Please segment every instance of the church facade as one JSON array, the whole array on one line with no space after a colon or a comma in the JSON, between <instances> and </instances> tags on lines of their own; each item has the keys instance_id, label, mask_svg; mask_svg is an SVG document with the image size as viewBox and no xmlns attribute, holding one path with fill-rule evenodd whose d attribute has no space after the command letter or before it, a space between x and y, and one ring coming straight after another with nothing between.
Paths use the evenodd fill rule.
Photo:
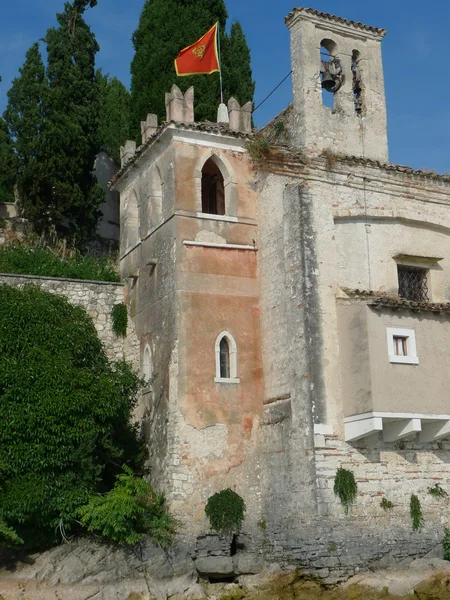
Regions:
<instances>
[{"instance_id":1,"label":"church facade","mask_svg":"<svg viewBox=\"0 0 450 600\"><path fill-rule=\"evenodd\" d=\"M167 121L159 126L152 114L142 124L142 146L128 142L122 150L122 166L111 186L121 194L121 271L126 284L126 299L140 347L142 374L150 384L143 390L140 415L150 448L152 477L189 535L199 535L208 529L203 507L214 492L231 487L245 499L247 510L244 528L272 559L288 558L313 566L322 576L344 576L390 555L395 560L424 553L440 541L450 514L443 494L450 489L450 178L389 163L381 43L386 31L309 9L297 8L285 20L290 30L294 102L258 135L251 131L251 107L230 99L225 123L195 123L193 88L183 95L176 86L166 95ZM339 468L352 472L359 491L348 513L334 493L334 485ZM413 529L409 508L412 494L420 499L423 527Z\"/></svg>"}]
</instances>

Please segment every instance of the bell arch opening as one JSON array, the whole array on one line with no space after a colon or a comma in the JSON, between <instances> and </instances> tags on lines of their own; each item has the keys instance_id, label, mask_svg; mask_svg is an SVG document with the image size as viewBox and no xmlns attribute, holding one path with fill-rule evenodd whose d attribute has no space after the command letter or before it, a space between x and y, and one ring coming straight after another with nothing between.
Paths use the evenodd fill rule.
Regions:
<instances>
[{"instance_id":1,"label":"bell arch opening","mask_svg":"<svg viewBox=\"0 0 450 600\"><path fill-rule=\"evenodd\" d=\"M225 191L224 178L219 167L213 159L214 158L209 158L205 163L202 169L201 184L202 213L218 215L225 215Z\"/></svg>"}]
</instances>

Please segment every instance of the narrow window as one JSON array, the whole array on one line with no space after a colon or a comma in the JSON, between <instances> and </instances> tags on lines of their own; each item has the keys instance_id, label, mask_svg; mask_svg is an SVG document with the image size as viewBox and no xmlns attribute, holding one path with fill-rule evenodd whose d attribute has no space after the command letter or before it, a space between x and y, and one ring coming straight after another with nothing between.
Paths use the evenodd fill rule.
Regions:
<instances>
[{"instance_id":1,"label":"narrow window","mask_svg":"<svg viewBox=\"0 0 450 600\"><path fill-rule=\"evenodd\" d=\"M353 95L355 112L358 116L363 114L363 97L362 80L361 57L359 51L355 50L352 53L352 64L351 68L352 72L352 83Z\"/></svg>"},{"instance_id":2,"label":"narrow window","mask_svg":"<svg viewBox=\"0 0 450 600\"><path fill-rule=\"evenodd\" d=\"M225 213L225 203L224 180L221 172L219 168L213 160L209 159L205 164L202 170L202 212L207 214L224 215Z\"/></svg>"},{"instance_id":3,"label":"narrow window","mask_svg":"<svg viewBox=\"0 0 450 600\"><path fill-rule=\"evenodd\" d=\"M403 265L397 265L398 275L398 295L408 300L418 302L429 302L427 279L427 269Z\"/></svg>"},{"instance_id":4,"label":"narrow window","mask_svg":"<svg viewBox=\"0 0 450 600\"><path fill-rule=\"evenodd\" d=\"M216 364L214 382L218 383L239 383L240 381L237 375L237 347L233 337L229 332L225 331L217 336L215 344L215 362Z\"/></svg>"},{"instance_id":5,"label":"narrow window","mask_svg":"<svg viewBox=\"0 0 450 600\"><path fill-rule=\"evenodd\" d=\"M225 337L223 337L220 342L220 378L230 378L230 357L229 346L227 341Z\"/></svg>"}]
</instances>

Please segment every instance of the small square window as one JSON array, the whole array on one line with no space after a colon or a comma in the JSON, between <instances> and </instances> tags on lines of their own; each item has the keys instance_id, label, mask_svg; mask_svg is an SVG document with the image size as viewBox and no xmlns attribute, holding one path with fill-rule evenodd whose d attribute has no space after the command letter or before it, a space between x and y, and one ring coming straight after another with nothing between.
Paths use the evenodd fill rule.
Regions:
<instances>
[{"instance_id":1,"label":"small square window","mask_svg":"<svg viewBox=\"0 0 450 600\"><path fill-rule=\"evenodd\" d=\"M398 264L397 266L398 274L398 293L401 297L411 301L420 302L429 302L429 294L427 276L428 269Z\"/></svg>"},{"instance_id":2,"label":"small square window","mask_svg":"<svg viewBox=\"0 0 450 600\"><path fill-rule=\"evenodd\" d=\"M387 328L387 340L389 361L392 363L418 364L419 360L417 356L415 334L414 330L391 328Z\"/></svg>"}]
</instances>

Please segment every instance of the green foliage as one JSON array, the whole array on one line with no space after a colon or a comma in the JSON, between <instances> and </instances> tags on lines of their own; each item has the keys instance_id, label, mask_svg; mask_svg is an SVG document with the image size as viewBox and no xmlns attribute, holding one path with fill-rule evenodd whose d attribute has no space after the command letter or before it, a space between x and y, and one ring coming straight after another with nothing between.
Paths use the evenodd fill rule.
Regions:
<instances>
[{"instance_id":1,"label":"green foliage","mask_svg":"<svg viewBox=\"0 0 450 600\"><path fill-rule=\"evenodd\" d=\"M0 547L12 547L17 546L23 544L23 539L19 537L15 530L7 525L4 519L0 518Z\"/></svg>"},{"instance_id":2,"label":"green foliage","mask_svg":"<svg viewBox=\"0 0 450 600\"><path fill-rule=\"evenodd\" d=\"M330 544L327 549L329 551L327 552L332 552L336 551L337 547L337 545L333 543L334 544Z\"/></svg>"},{"instance_id":3,"label":"green foliage","mask_svg":"<svg viewBox=\"0 0 450 600\"><path fill-rule=\"evenodd\" d=\"M265 519L260 519L257 524L259 528L263 531L265 531L267 527L267 524Z\"/></svg>"},{"instance_id":4,"label":"green foliage","mask_svg":"<svg viewBox=\"0 0 450 600\"><path fill-rule=\"evenodd\" d=\"M413 530L419 530L423 525L424 521L420 501L417 495L411 493L410 502L410 514L412 522L412 526Z\"/></svg>"},{"instance_id":5,"label":"green foliage","mask_svg":"<svg viewBox=\"0 0 450 600\"><path fill-rule=\"evenodd\" d=\"M40 546L54 542L57 536L55 528L69 532L74 529L78 509L87 503L93 493L110 491L122 463L138 469L141 465L142 453L135 426L130 426L130 418L136 403L140 382L126 362L111 363L107 358L92 321L82 308L73 306L64 298L31 286L18 289L8 286L0 286L0 466L0 517L30 546Z\"/></svg>"},{"instance_id":6,"label":"green foliage","mask_svg":"<svg viewBox=\"0 0 450 600\"><path fill-rule=\"evenodd\" d=\"M113 489L104 495L96 495L91 498L88 504L80 508L78 512L82 523L90 531L98 532L108 539L121 544L134 544L142 541L142 535L148 533L153 540L162 546L170 545L175 528L175 522L165 508L164 495L155 493L152 488L143 478L134 476L132 470L124 465L124 473L118 475Z\"/></svg>"},{"instance_id":7,"label":"green foliage","mask_svg":"<svg viewBox=\"0 0 450 600\"><path fill-rule=\"evenodd\" d=\"M195 85L195 116L197 121L207 120L216 121L220 97L219 74L177 77L173 62L180 50L193 43L203 35L215 22L219 21L224 91L225 102L233 94L241 104L253 99L254 87L250 65L250 55L241 26L237 22L232 25L230 37L224 32L228 15L224 0L146 0L141 15L138 27L133 35L135 54L131 66L131 95L132 101L131 126L134 138L140 143L139 123L150 113L157 114L160 121L165 119L165 92L169 92L174 82L184 93L190 85Z\"/></svg>"},{"instance_id":8,"label":"green foliage","mask_svg":"<svg viewBox=\"0 0 450 600\"><path fill-rule=\"evenodd\" d=\"M101 95L99 134L102 146L106 147L111 155L116 161L120 162L120 146L124 144L126 140L130 138L130 94L123 84L115 77L111 79L106 76L101 79L100 91Z\"/></svg>"},{"instance_id":9,"label":"green foliage","mask_svg":"<svg viewBox=\"0 0 450 600\"><path fill-rule=\"evenodd\" d=\"M114 305L111 312L112 324L112 329L116 336L125 338L127 331L128 313L127 308L124 303Z\"/></svg>"},{"instance_id":10,"label":"green foliage","mask_svg":"<svg viewBox=\"0 0 450 600\"><path fill-rule=\"evenodd\" d=\"M7 273L32 275L101 281L119 282L120 278L106 259L96 259L82 256L78 252L64 260L48 249L17 246L2 246L0 250L0 273Z\"/></svg>"},{"instance_id":11,"label":"green foliage","mask_svg":"<svg viewBox=\"0 0 450 600\"><path fill-rule=\"evenodd\" d=\"M439 483L436 483L435 485L428 488L428 494L432 495L433 497L442 498L447 497L448 493L441 487Z\"/></svg>"},{"instance_id":12,"label":"green foliage","mask_svg":"<svg viewBox=\"0 0 450 600\"><path fill-rule=\"evenodd\" d=\"M257 132L247 143L246 141L245 147L249 154L251 159L256 163L260 163L264 162L267 158L269 154L270 150L270 143L264 135L260 132Z\"/></svg>"},{"instance_id":13,"label":"green foliage","mask_svg":"<svg viewBox=\"0 0 450 600\"><path fill-rule=\"evenodd\" d=\"M444 560L450 561L450 529L446 528L444 530L444 537L442 541L443 546L444 550Z\"/></svg>"},{"instance_id":14,"label":"green foliage","mask_svg":"<svg viewBox=\"0 0 450 600\"><path fill-rule=\"evenodd\" d=\"M347 514L350 506L355 500L357 496L357 485L352 471L339 467L337 471L334 486L334 494L338 496Z\"/></svg>"},{"instance_id":15,"label":"green foliage","mask_svg":"<svg viewBox=\"0 0 450 600\"><path fill-rule=\"evenodd\" d=\"M6 124L4 120L0 117L0 163L1 167L0 172L0 202L14 202L14 187L16 179L16 171L17 163L13 144Z\"/></svg>"},{"instance_id":16,"label":"green foliage","mask_svg":"<svg viewBox=\"0 0 450 600\"><path fill-rule=\"evenodd\" d=\"M216 532L225 534L230 533L239 529L244 518L246 508L244 500L235 492L229 488L216 493L208 499L205 509L205 512L209 519L211 528Z\"/></svg>"},{"instance_id":17,"label":"green foliage","mask_svg":"<svg viewBox=\"0 0 450 600\"><path fill-rule=\"evenodd\" d=\"M391 510L394 506L392 502L384 497L383 497L380 503L380 506L383 510L388 511L386 510Z\"/></svg>"},{"instance_id":18,"label":"green foliage","mask_svg":"<svg viewBox=\"0 0 450 600\"><path fill-rule=\"evenodd\" d=\"M34 44L27 53L25 63L8 94L8 104L5 117L18 159L18 189L23 215L28 218L39 233L49 231L52 227L60 234L69 235L81 243L93 235L100 212L97 208L104 199L104 191L96 181L93 171L95 158L100 146L99 130L100 108L100 79L95 70L95 57L99 48L94 35L83 19L83 14L88 6L95 6L96 1L75 0L64 4L64 13L57 14L58 26L49 29L43 41L46 45L47 65L43 63L38 44Z\"/></svg>"},{"instance_id":19,"label":"green foliage","mask_svg":"<svg viewBox=\"0 0 450 600\"><path fill-rule=\"evenodd\" d=\"M34 43L27 52L24 64L19 70L20 75L13 80L12 86L8 92L8 102L4 115L6 125L13 143L17 162L17 186L20 198L20 203L25 216L35 222L45 219L47 205L51 190L51 182L48 177L47 168L48 159L45 155L44 141L45 131L45 107L49 90L45 69L38 43Z\"/></svg>"}]
</instances>

